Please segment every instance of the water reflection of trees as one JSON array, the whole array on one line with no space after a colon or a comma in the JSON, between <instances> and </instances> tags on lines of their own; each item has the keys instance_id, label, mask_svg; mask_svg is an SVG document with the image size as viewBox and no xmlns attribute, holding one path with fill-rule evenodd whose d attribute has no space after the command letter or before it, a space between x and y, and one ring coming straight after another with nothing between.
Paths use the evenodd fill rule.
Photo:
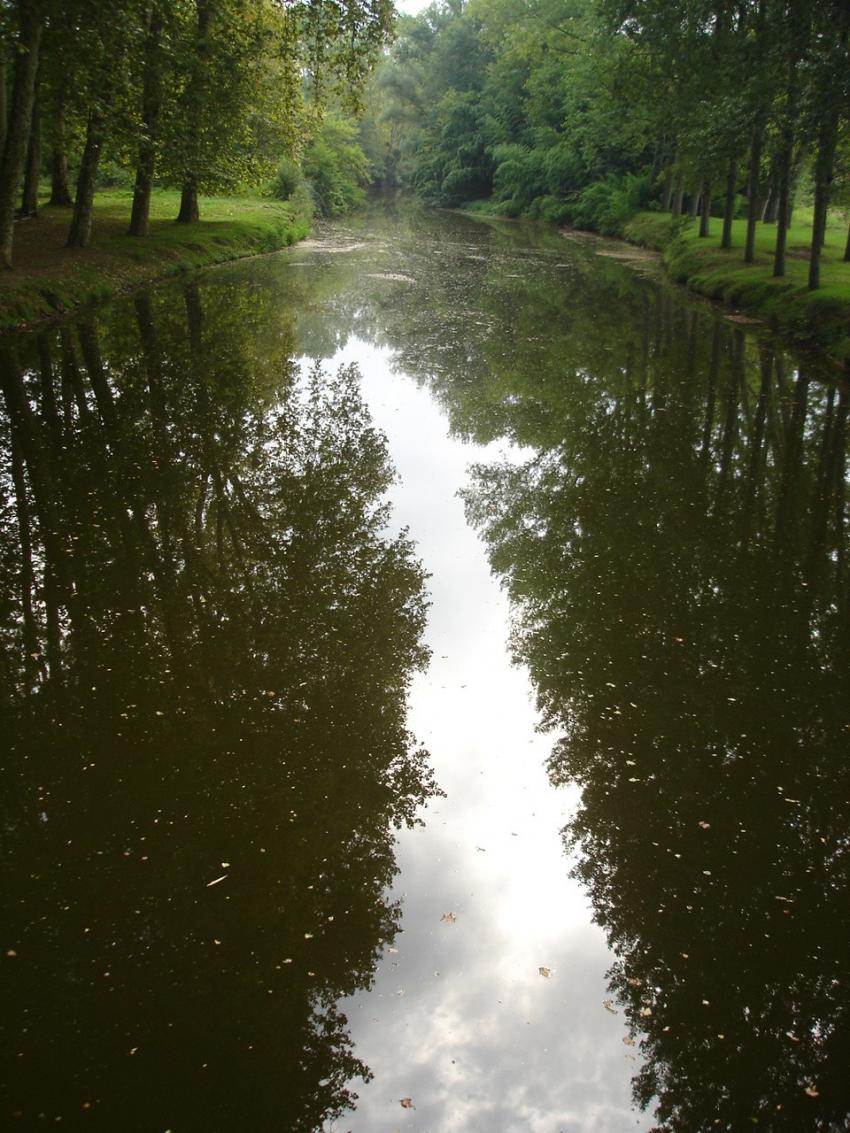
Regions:
<instances>
[{"instance_id":1,"label":"water reflection of trees","mask_svg":"<svg viewBox=\"0 0 850 1133\"><path fill-rule=\"evenodd\" d=\"M3 1109L24 1125L57 1119L104 1128L314 1129L352 1103L351 1080L370 1073L352 1051L337 1001L370 983L375 960L397 929L398 909L385 899L394 868L392 827L408 822L434 789L424 758L405 728L405 696L410 674L422 663L423 579L406 538L387 538L381 496L391 476L383 439L371 426L351 369L299 380L288 366L292 330L269 300L231 287L189 288L119 309L103 324L91 320L4 347L0 534L3 793L7 875L3 915L7 973L15 979L3 1013Z\"/></svg>"},{"instance_id":2,"label":"water reflection of trees","mask_svg":"<svg viewBox=\"0 0 850 1133\"><path fill-rule=\"evenodd\" d=\"M770 350L703 316L679 308L660 294L607 345L608 365L572 367L581 346L566 346L560 371L530 377L521 367L515 396L497 401L507 431L538 449L527 462L479 467L466 503L514 600L516 656L529 665L546 725L562 735L548 765L553 782L579 781L584 801L566 836L617 958L610 976L643 1057L634 1092L664 1130L845 1129L850 1112L848 983L850 779L846 757L850 722L845 691L850 673L847 536L847 387L821 384ZM509 383L504 370L494 380L503 393Z\"/></svg>"}]
</instances>

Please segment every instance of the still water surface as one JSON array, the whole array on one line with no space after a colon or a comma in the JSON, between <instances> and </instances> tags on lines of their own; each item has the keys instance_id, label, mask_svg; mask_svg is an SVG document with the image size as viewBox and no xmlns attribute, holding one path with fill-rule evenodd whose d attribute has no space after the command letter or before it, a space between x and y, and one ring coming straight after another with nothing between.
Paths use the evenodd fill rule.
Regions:
<instances>
[{"instance_id":1,"label":"still water surface","mask_svg":"<svg viewBox=\"0 0 850 1133\"><path fill-rule=\"evenodd\" d=\"M515 225L407 212L338 225L286 253L226 267L3 346L0 544L3 756L3 1127L152 1131L283 1130L619 1133L626 1130L841 1130L849 1128L848 739L847 388L659 281L650 261L622 262L604 242Z\"/></svg>"}]
</instances>

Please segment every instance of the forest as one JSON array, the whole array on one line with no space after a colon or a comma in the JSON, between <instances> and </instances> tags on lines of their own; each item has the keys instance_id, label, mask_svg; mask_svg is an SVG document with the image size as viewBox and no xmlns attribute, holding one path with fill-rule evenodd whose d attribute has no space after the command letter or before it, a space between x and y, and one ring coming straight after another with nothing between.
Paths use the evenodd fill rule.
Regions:
<instances>
[{"instance_id":1,"label":"forest","mask_svg":"<svg viewBox=\"0 0 850 1133\"><path fill-rule=\"evenodd\" d=\"M774 274L786 272L786 236L796 202L812 208L809 287L816 288L829 206L848 204L850 77L847 54L850 7L838 0L816 3L805 0L694 0L470 0L469 4L448 3L401 22L391 57L377 75L382 115L392 126L393 174L432 203L449 207L484 198L498 214L541 218L618 235L635 211L651 208L700 219L700 236L709 236L711 217L722 218L721 247L731 247L733 219L746 218L744 261L753 261L757 224L772 224L775 234Z\"/></svg>"},{"instance_id":2,"label":"forest","mask_svg":"<svg viewBox=\"0 0 850 1133\"><path fill-rule=\"evenodd\" d=\"M180 190L179 223L199 220L199 194L267 188L283 155L302 156L304 138L314 136L328 98L354 112L366 77L390 30L392 10L389 0L278 3L265 0L128 0L107 6L88 0L17 0L3 5L0 123L0 250L5 266L11 267L14 221L38 213L41 175L50 174L50 205L72 208L67 239L69 247L86 247L91 236L95 189L110 184L133 185L129 232L137 237L147 235L152 188L162 184Z\"/></svg>"},{"instance_id":3,"label":"forest","mask_svg":"<svg viewBox=\"0 0 850 1133\"><path fill-rule=\"evenodd\" d=\"M67 246L84 248L90 241L95 192L116 187L126 192L128 234L148 234L152 192L159 187L180 191L174 219L190 225L201 216L199 196L244 193L297 203L307 213L337 215L363 204L367 191L399 190L430 205L550 221L621 237L629 220L646 209L697 223L699 237L718 236L721 250L738 246L743 264L754 263L769 231L772 276L787 276L790 260L805 260L805 287L847 287L840 261L850 262L850 233L840 233L850 201L850 6L839 0L442 0L414 16L395 13L390 0L123 0L107 9L88 0L16 0L2 4L0 99L0 253L10 268L16 221L36 216L41 202L68 209ZM822 278L829 225L832 229L828 259L841 270Z\"/></svg>"}]
</instances>

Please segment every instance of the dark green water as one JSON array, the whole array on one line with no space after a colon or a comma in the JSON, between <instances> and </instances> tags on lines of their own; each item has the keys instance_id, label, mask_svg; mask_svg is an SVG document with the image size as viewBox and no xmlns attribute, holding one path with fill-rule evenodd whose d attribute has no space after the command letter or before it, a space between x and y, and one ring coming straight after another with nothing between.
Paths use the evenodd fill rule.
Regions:
<instances>
[{"instance_id":1,"label":"dark green water","mask_svg":"<svg viewBox=\"0 0 850 1133\"><path fill-rule=\"evenodd\" d=\"M413 213L370 215L277 256L236 264L110 306L95 316L1 344L0 609L2 828L2 1127L152 1131L299 1130L617 1133L627 1129L832 1131L850 1129L848 684L847 387L781 350L762 329L733 323L659 281L651 262L622 263L603 242L527 227Z\"/></svg>"}]
</instances>

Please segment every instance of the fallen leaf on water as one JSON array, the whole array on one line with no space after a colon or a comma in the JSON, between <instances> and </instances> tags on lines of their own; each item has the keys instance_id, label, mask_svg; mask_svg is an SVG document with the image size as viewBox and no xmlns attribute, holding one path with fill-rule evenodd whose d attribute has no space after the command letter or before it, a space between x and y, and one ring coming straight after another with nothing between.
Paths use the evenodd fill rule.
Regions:
<instances>
[{"instance_id":1,"label":"fallen leaf on water","mask_svg":"<svg viewBox=\"0 0 850 1133\"><path fill-rule=\"evenodd\" d=\"M544 978L549 979L552 974L552 970L549 968L541 965L538 969L539 974Z\"/></svg>"},{"instance_id":2,"label":"fallen leaf on water","mask_svg":"<svg viewBox=\"0 0 850 1133\"><path fill-rule=\"evenodd\" d=\"M613 1005L613 999L607 999L602 1002L602 1006L608 1011L613 1014L618 1014Z\"/></svg>"},{"instance_id":3,"label":"fallen leaf on water","mask_svg":"<svg viewBox=\"0 0 850 1133\"><path fill-rule=\"evenodd\" d=\"M640 1017L650 1017L653 1013L651 1007L644 1007L640 1009Z\"/></svg>"},{"instance_id":4,"label":"fallen leaf on water","mask_svg":"<svg viewBox=\"0 0 850 1133\"><path fill-rule=\"evenodd\" d=\"M452 924L456 923L457 918L455 914L449 912L442 915L440 919L441 923Z\"/></svg>"},{"instance_id":5,"label":"fallen leaf on water","mask_svg":"<svg viewBox=\"0 0 850 1133\"><path fill-rule=\"evenodd\" d=\"M626 1045L632 1047L635 1045L635 1040L629 1036L625 1036L622 1041Z\"/></svg>"},{"instance_id":6,"label":"fallen leaf on water","mask_svg":"<svg viewBox=\"0 0 850 1133\"><path fill-rule=\"evenodd\" d=\"M403 1108L410 1109L415 1109L415 1107L412 1098L408 1097L400 1099L400 1104Z\"/></svg>"},{"instance_id":7,"label":"fallen leaf on water","mask_svg":"<svg viewBox=\"0 0 850 1133\"><path fill-rule=\"evenodd\" d=\"M705 829L709 829L711 824L701 819L698 824L700 828Z\"/></svg>"},{"instance_id":8,"label":"fallen leaf on water","mask_svg":"<svg viewBox=\"0 0 850 1133\"><path fill-rule=\"evenodd\" d=\"M810 1097L814 1098L819 1096L819 1092L815 1084L811 1084L805 1088L804 1092Z\"/></svg>"},{"instance_id":9,"label":"fallen leaf on water","mask_svg":"<svg viewBox=\"0 0 850 1133\"><path fill-rule=\"evenodd\" d=\"M206 887L211 887L218 884L226 879L227 875L223 875L208 883Z\"/></svg>"}]
</instances>

